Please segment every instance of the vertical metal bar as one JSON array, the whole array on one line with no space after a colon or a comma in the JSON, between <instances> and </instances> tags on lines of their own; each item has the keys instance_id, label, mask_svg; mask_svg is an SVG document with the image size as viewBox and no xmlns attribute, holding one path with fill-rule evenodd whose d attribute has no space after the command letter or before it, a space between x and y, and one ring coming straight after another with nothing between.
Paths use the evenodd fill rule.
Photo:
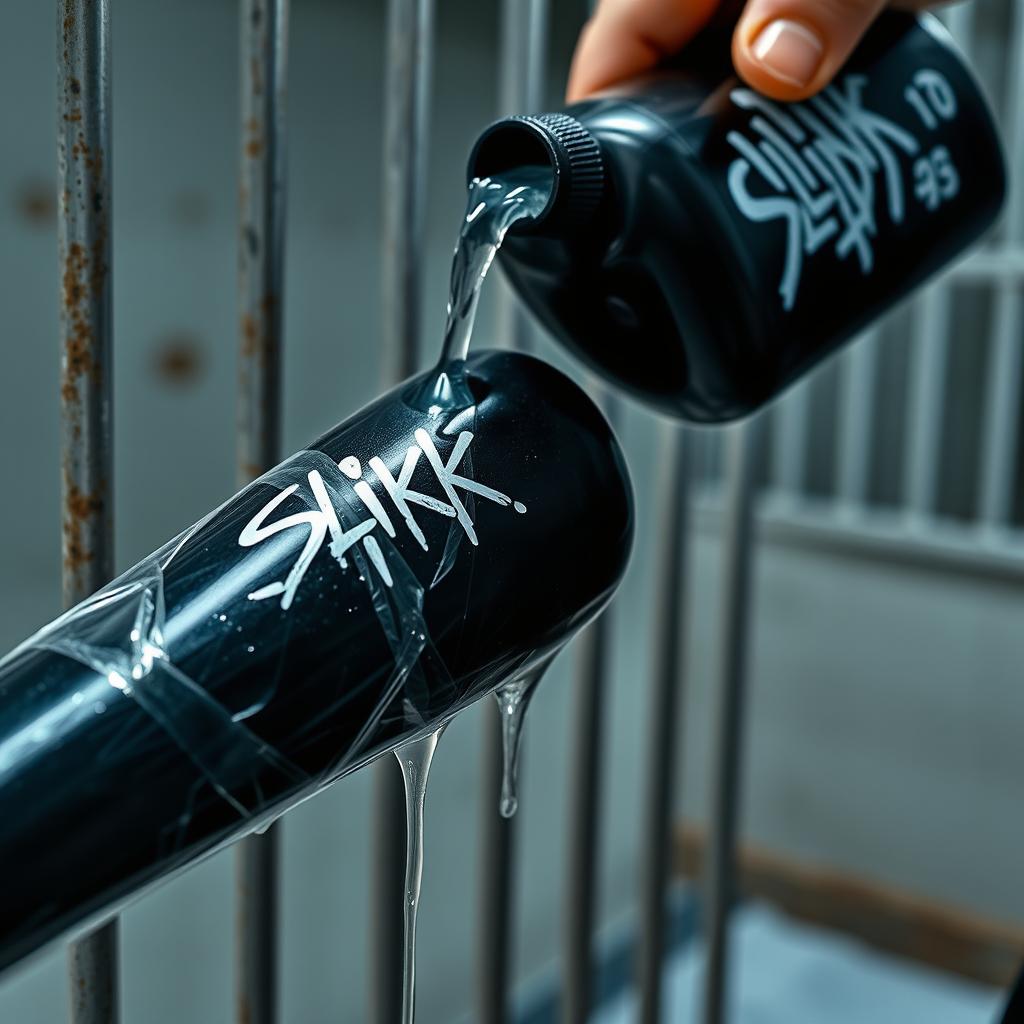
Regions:
<instances>
[{"instance_id":1,"label":"vertical metal bar","mask_svg":"<svg viewBox=\"0 0 1024 1024\"><path fill-rule=\"evenodd\" d=\"M611 653L612 609L606 609L583 633L576 647L576 685L569 813L570 820L566 883L565 958L562 1013L563 1024L585 1024L590 1017L592 998L592 942L596 908L601 779L601 748L609 663ZM614 424L617 418L617 406L613 396L607 396L604 402L605 413Z\"/></svg>"},{"instance_id":2,"label":"vertical metal bar","mask_svg":"<svg viewBox=\"0 0 1024 1024\"><path fill-rule=\"evenodd\" d=\"M266 833L247 836L236 848L236 882L235 1019L240 1024L269 1024L277 1019L277 997L278 987L277 950L279 837L277 827L273 825Z\"/></svg>"},{"instance_id":3,"label":"vertical metal bar","mask_svg":"<svg viewBox=\"0 0 1024 1024\"><path fill-rule=\"evenodd\" d=\"M874 415L874 392L879 340L879 331L873 328L854 341L841 357L839 387L838 465L836 494L840 513L855 514L863 511L867 505Z\"/></svg>"},{"instance_id":4,"label":"vertical metal bar","mask_svg":"<svg viewBox=\"0 0 1024 1024\"><path fill-rule=\"evenodd\" d=\"M509 1018L507 994L511 975L514 919L513 871L514 867L515 818L505 818L500 815L497 796L501 789L503 751L499 715L487 715L483 751L484 798L482 816L480 917L478 923L478 967L477 1014L481 1024L503 1024ZM537 109L543 89L549 0L503 0L501 12L498 115ZM521 350L530 349L530 323L525 311L505 281L500 282L497 298L497 335L511 347Z\"/></svg>"},{"instance_id":5,"label":"vertical metal bar","mask_svg":"<svg viewBox=\"0 0 1024 1024\"><path fill-rule=\"evenodd\" d=\"M499 64L499 90L498 115L537 112L543 103L546 85L546 64L550 0L501 0L501 48ZM531 318L505 280L499 278L496 309L496 335L511 347L524 351L531 350Z\"/></svg>"},{"instance_id":6,"label":"vertical metal bar","mask_svg":"<svg viewBox=\"0 0 1024 1024\"><path fill-rule=\"evenodd\" d=\"M1022 364L1021 325L1024 320L1024 300L1019 283L1000 282L996 294L983 407L981 469L978 511L981 528L995 532L1008 526L1012 515L1013 489L1018 450ZM1017 2L1011 6L1011 26L1005 89L1006 101L1003 120L1009 182L1004 245L1010 246L1024 242L1024 104L1024 6Z\"/></svg>"},{"instance_id":7,"label":"vertical metal bar","mask_svg":"<svg viewBox=\"0 0 1024 1024\"><path fill-rule=\"evenodd\" d=\"M914 524L935 514L940 464L941 431L943 422L945 380L949 346L949 324L952 308L950 279L943 278L929 284L915 304L910 340L908 412L905 428L905 446L903 498L905 513ZM973 48L973 5L961 4L942 12L942 19L967 56Z\"/></svg>"},{"instance_id":8,"label":"vertical metal bar","mask_svg":"<svg viewBox=\"0 0 1024 1024\"><path fill-rule=\"evenodd\" d=\"M975 6L968 4L959 4L939 11L939 16L945 23L951 34L959 45L968 61L972 60L974 47L974 16Z\"/></svg>"},{"instance_id":9,"label":"vertical metal bar","mask_svg":"<svg viewBox=\"0 0 1024 1024\"><path fill-rule=\"evenodd\" d=\"M369 1019L376 1024L396 1024L401 1018L403 956L405 839L405 797L400 774L397 787L393 776L397 767L391 758L385 758L375 768L375 817L373 833L374 859L373 896L371 905L372 925L372 952L371 989L369 995Z\"/></svg>"},{"instance_id":10,"label":"vertical metal bar","mask_svg":"<svg viewBox=\"0 0 1024 1024\"><path fill-rule=\"evenodd\" d=\"M240 102L241 124L239 252L239 323L240 337L237 466L238 483L245 484L276 464L281 458L282 333L285 213L287 47L289 0L242 0L240 7Z\"/></svg>"},{"instance_id":11,"label":"vertical metal bar","mask_svg":"<svg viewBox=\"0 0 1024 1024\"><path fill-rule=\"evenodd\" d=\"M390 386L410 376L417 368L421 327L420 297L425 248L428 112L432 61L434 0L389 0L388 11L383 152L382 337L385 385ZM396 1024L401 1018L405 876L406 813L403 777L390 757L375 767L374 887L369 1019L375 1024Z\"/></svg>"},{"instance_id":12,"label":"vertical metal bar","mask_svg":"<svg viewBox=\"0 0 1024 1024\"><path fill-rule=\"evenodd\" d=\"M1009 526L1012 513L1014 473L1018 452L1022 363L1021 324L1024 319L1024 305L1019 288L1001 284L997 292L987 371L983 409L982 457L978 514L981 527L988 531L998 531Z\"/></svg>"},{"instance_id":13,"label":"vertical metal bar","mask_svg":"<svg viewBox=\"0 0 1024 1024\"><path fill-rule=\"evenodd\" d=\"M546 85L545 67L549 18L550 0L502 0L501 17L501 44L498 116L538 111L543 101Z\"/></svg>"},{"instance_id":14,"label":"vertical metal bar","mask_svg":"<svg viewBox=\"0 0 1024 1024\"><path fill-rule=\"evenodd\" d=\"M655 659L651 702L641 874L638 986L640 991L640 1021L644 1024L659 1024L661 1004L661 982L666 926L666 901L669 881L672 796L677 775L679 710L684 682L684 627L685 565L688 536L690 435L677 425L665 424L661 448L660 479L663 489L659 496L660 522L657 536L663 539L664 549L659 555L653 647Z\"/></svg>"},{"instance_id":15,"label":"vertical metal bar","mask_svg":"<svg viewBox=\"0 0 1024 1024\"><path fill-rule=\"evenodd\" d=\"M803 494L806 475L806 448L810 407L810 383L805 380L792 387L774 410L773 485L777 497L787 500L798 500Z\"/></svg>"},{"instance_id":16,"label":"vertical metal bar","mask_svg":"<svg viewBox=\"0 0 1024 1024\"><path fill-rule=\"evenodd\" d=\"M599 796L600 791L602 724L611 640L610 635L611 619L607 610L584 631L576 647L575 737L569 808L570 820L566 907L565 960L562 1017L563 1024L585 1024L590 1016L592 1000L592 942L597 897L598 837L600 819Z\"/></svg>"},{"instance_id":17,"label":"vertical metal bar","mask_svg":"<svg viewBox=\"0 0 1024 1024\"><path fill-rule=\"evenodd\" d=\"M287 48L289 0L242 0L240 7L240 102L241 124L239 251L239 391L237 407L237 480L242 486L280 462L281 456L282 357L285 212ZM279 834L276 826L248 837L236 847L236 930L235 1013L238 1024L272 1024L277 1018L277 942Z\"/></svg>"},{"instance_id":18,"label":"vertical metal bar","mask_svg":"<svg viewBox=\"0 0 1024 1024\"><path fill-rule=\"evenodd\" d=\"M708 960L703 1009L704 1024L721 1024L725 1016L725 1001L728 967L728 924L735 893L735 854L742 762L743 722L748 656L753 530L754 475L762 420L757 418L730 430L727 440L726 493L722 534L723 558L721 611L719 623L717 713L713 734L709 845L705 872L705 905Z\"/></svg>"},{"instance_id":19,"label":"vertical metal bar","mask_svg":"<svg viewBox=\"0 0 1024 1024\"><path fill-rule=\"evenodd\" d=\"M946 369L948 357L951 304L950 286L944 278L927 286L917 303L910 338L909 387L906 435L905 477L903 499L906 513L912 521L918 521L934 515L937 494Z\"/></svg>"},{"instance_id":20,"label":"vertical metal bar","mask_svg":"<svg viewBox=\"0 0 1024 1024\"><path fill-rule=\"evenodd\" d=\"M111 133L110 25L108 0L60 0L57 6L57 134L60 218L58 239L60 280L62 491L62 594L66 608L82 600L109 580L113 572L112 502L113 489L112 432ZM119 1018L118 979L118 924L114 919L70 947L71 1020L76 1024L114 1024Z\"/></svg>"},{"instance_id":21,"label":"vertical metal bar","mask_svg":"<svg viewBox=\"0 0 1024 1024\"><path fill-rule=\"evenodd\" d=\"M424 254L427 170L427 135L433 40L434 0L389 0L384 124L383 187L382 343L385 359L385 382L389 387L417 370L421 329L421 285Z\"/></svg>"},{"instance_id":22,"label":"vertical metal bar","mask_svg":"<svg viewBox=\"0 0 1024 1024\"><path fill-rule=\"evenodd\" d=\"M480 893L478 928L478 964L477 1017L482 1024L501 1024L508 1019L507 995L512 954L513 887L512 883L514 858L515 818L505 818L500 814L498 797L502 786L502 722L496 708L488 707L485 714L482 783L482 823Z\"/></svg>"}]
</instances>

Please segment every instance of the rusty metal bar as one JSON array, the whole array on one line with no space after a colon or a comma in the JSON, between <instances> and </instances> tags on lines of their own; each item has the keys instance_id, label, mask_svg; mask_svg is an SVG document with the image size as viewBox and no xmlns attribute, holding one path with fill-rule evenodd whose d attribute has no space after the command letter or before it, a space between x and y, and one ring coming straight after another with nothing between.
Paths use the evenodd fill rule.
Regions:
<instances>
[{"instance_id":1,"label":"rusty metal bar","mask_svg":"<svg viewBox=\"0 0 1024 1024\"><path fill-rule=\"evenodd\" d=\"M434 0L389 0L384 109L381 345L386 387L406 378L417 369L421 328L420 298L425 246L425 215L427 196L427 131L433 44ZM396 1024L401 1018L403 951L406 822L404 785L401 773L390 756L375 767L374 891L369 1006L369 1019L375 1024Z\"/></svg>"},{"instance_id":2,"label":"rusty metal bar","mask_svg":"<svg viewBox=\"0 0 1024 1024\"><path fill-rule=\"evenodd\" d=\"M753 530L754 476L763 428L763 417L756 417L744 424L730 429L727 438L726 490L722 532L723 553L722 595L719 627L717 713L713 735L709 854L706 867L704 912L708 951L703 1010L703 1024L721 1024L725 1018L725 1001L728 966L728 923L735 895L735 855L742 763L743 723L748 658Z\"/></svg>"},{"instance_id":3,"label":"rusty metal bar","mask_svg":"<svg viewBox=\"0 0 1024 1024\"><path fill-rule=\"evenodd\" d=\"M111 98L109 5L107 0L60 0L57 6L57 122L59 226L58 235L60 280L62 491L62 594L65 608L79 602L108 581L113 573L112 502L113 498L112 419L111 158ZM76 1024L114 1024L119 1018L118 977L118 925L115 918L70 946L71 1020Z\"/></svg>"},{"instance_id":4,"label":"rusty metal bar","mask_svg":"<svg viewBox=\"0 0 1024 1024\"><path fill-rule=\"evenodd\" d=\"M659 478L663 489L659 497L660 521L657 535L663 546L659 556L653 646L655 657L652 685L642 858L638 975L641 1024L660 1024L662 983L670 861L672 797L677 779L679 716L684 680L685 658L684 640L686 556L689 521L689 473L691 438L685 429L666 423L663 427Z\"/></svg>"},{"instance_id":5,"label":"rusty metal bar","mask_svg":"<svg viewBox=\"0 0 1024 1024\"><path fill-rule=\"evenodd\" d=\"M503 753L499 717L487 716L483 748L484 801L482 811L481 872L481 897L479 923L477 1013L481 1024L503 1024L508 1018L507 994L511 971L514 897L513 888L515 819L500 816L497 797L501 786ZM501 10L498 115L535 110L541 104L549 0L503 0ZM506 282L499 280L496 311L496 335L506 344L521 351L530 349L530 321Z\"/></svg>"},{"instance_id":6,"label":"rusty metal bar","mask_svg":"<svg viewBox=\"0 0 1024 1024\"><path fill-rule=\"evenodd\" d=\"M242 0L240 7L240 105L241 123L239 251L239 398L237 406L237 471L239 484L245 484L281 461L282 327L285 214L287 45L289 0Z\"/></svg>"},{"instance_id":7,"label":"rusty metal bar","mask_svg":"<svg viewBox=\"0 0 1024 1024\"><path fill-rule=\"evenodd\" d=\"M239 251L239 390L237 408L237 479L242 486L278 463L281 458L282 349L285 213L287 56L289 0L242 0L240 7L240 109L241 119ZM274 825L263 834L248 837L236 846L236 920L235 1013L238 1024L272 1024L277 1018L278 967L277 944L279 835Z\"/></svg>"}]
</instances>

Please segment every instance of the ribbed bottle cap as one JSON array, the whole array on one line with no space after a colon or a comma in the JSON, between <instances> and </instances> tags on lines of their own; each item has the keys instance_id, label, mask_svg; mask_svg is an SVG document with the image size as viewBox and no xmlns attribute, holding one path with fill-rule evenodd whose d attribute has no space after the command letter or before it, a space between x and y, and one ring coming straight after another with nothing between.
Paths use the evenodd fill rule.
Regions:
<instances>
[{"instance_id":1,"label":"ribbed bottle cap","mask_svg":"<svg viewBox=\"0 0 1024 1024\"><path fill-rule=\"evenodd\" d=\"M545 233L575 231L589 224L600 203L604 191L605 173L600 147L597 141L579 121L566 114L552 113L533 116L519 115L499 120L484 130L474 146L468 164L468 178L500 175L502 171L525 165L550 165L554 173L552 196L544 210L535 219L520 221L512 229Z\"/></svg>"}]
</instances>

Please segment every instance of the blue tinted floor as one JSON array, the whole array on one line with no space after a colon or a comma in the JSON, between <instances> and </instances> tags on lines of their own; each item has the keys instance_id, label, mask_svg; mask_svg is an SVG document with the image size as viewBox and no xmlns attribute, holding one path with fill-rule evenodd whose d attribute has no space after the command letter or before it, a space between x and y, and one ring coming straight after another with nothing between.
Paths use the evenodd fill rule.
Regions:
<instances>
[{"instance_id":1,"label":"blue tinted floor","mask_svg":"<svg viewBox=\"0 0 1024 1024\"><path fill-rule=\"evenodd\" d=\"M1003 993L875 952L844 936L796 923L769 908L754 904L740 909L734 917L729 1024L990 1024L997 1020L1004 999ZM667 966L664 1020L683 1023L699 1020L698 1002L704 955L700 946L688 942L671 957ZM592 1016L592 1024L633 1024L637 1017L634 995L627 990L614 997Z\"/></svg>"}]
</instances>

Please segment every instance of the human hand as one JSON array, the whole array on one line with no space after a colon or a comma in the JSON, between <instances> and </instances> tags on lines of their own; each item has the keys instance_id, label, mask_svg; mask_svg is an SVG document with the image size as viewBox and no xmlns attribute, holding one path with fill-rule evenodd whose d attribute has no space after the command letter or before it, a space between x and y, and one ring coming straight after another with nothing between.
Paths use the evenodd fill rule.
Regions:
<instances>
[{"instance_id":1,"label":"human hand","mask_svg":"<svg viewBox=\"0 0 1024 1024\"><path fill-rule=\"evenodd\" d=\"M750 86L779 101L804 99L825 87L837 73L875 18L888 5L887 0L747 0L733 35L732 56L736 71ZM571 67L567 97L572 102L651 68L680 51L703 28L724 0L602 0L581 34ZM929 6L928 0L900 0L892 5L914 10Z\"/></svg>"}]
</instances>

